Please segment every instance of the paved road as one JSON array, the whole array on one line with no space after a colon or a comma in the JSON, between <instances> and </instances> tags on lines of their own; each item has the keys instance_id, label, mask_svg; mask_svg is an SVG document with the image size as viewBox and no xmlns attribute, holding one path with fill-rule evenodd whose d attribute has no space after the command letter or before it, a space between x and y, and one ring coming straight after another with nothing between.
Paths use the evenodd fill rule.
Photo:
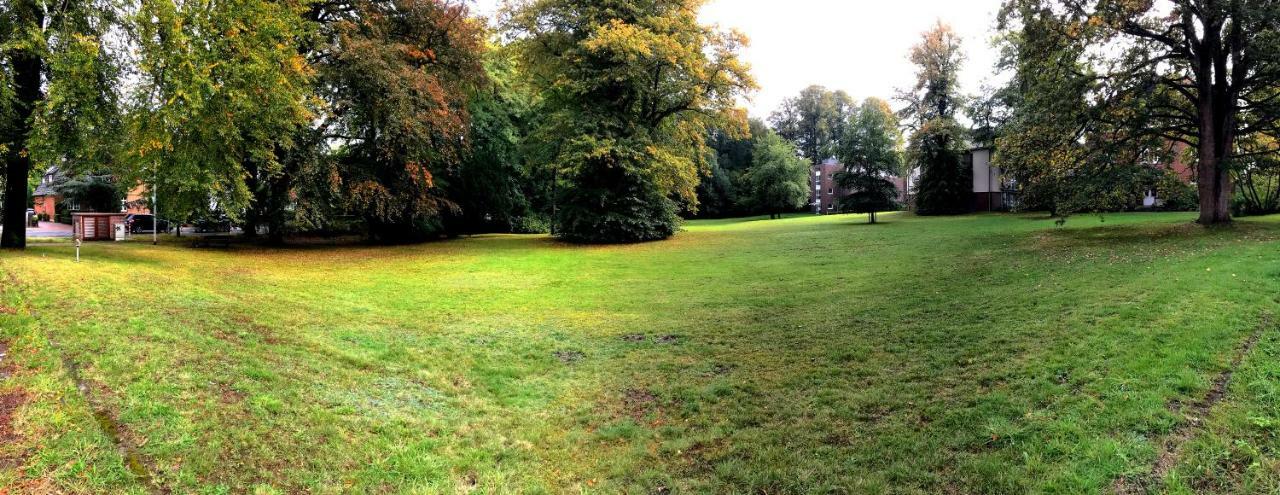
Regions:
<instances>
[{"instance_id":1,"label":"paved road","mask_svg":"<svg viewBox=\"0 0 1280 495\"><path fill-rule=\"evenodd\" d=\"M69 238L73 237L73 227L69 225L50 222L40 222L40 226L35 228L29 228L26 230L28 239L41 238ZM214 235L219 236L234 235L233 236L243 235L242 230L238 228L234 229L230 232L222 233L197 233L194 227L183 227L182 234L185 237L197 237ZM132 234L132 238L150 238L150 232Z\"/></svg>"},{"instance_id":2,"label":"paved road","mask_svg":"<svg viewBox=\"0 0 1280 495\"><path fill-rule=\"evenodd\" d=\"M61 224L50 222L40 222L39 227L27 228L26 233L27 238L71 238L73 235L73 229L71 225Z\"/></svg>"}]
</instances>

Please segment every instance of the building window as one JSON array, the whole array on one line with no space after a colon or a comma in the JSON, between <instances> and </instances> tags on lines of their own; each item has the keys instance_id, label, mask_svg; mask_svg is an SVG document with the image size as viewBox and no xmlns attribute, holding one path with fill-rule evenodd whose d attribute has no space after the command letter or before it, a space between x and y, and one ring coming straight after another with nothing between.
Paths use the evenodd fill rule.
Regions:
<instances>
[{"instance_id":1,"label":"building window","mask_svg":"<svg viewBox=\"0 0 1280 495\"><path fill-rule=\"evenodd\" d=\"M829 188L828 190L828 194L832 194L834 193L833 188Z\"/></svg>"}]
</instances>

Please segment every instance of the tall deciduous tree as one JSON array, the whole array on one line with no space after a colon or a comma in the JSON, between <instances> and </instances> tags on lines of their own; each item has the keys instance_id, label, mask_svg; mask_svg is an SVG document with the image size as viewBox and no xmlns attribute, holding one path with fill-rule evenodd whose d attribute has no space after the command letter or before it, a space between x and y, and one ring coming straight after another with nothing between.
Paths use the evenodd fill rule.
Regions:
<instances>
[{"instance_id":1,"label":"tall deciduous tree","mask_svg":"<svg viewBox=\"0 0 1280 495\"><path fill-rule=\"evenodd\" d=\"M954 214L969 211L972 199L971 170L964 165L963 154L967 141L965 133L956 120L956 113L965 103L959 91L959 71L964 60L960 39L949 26L939 22L934 28L923 34L921 43L912 48L910 59L917 67L917 81L911 90L902 92L900 98L908 104L903 114L913 131L908 156L910 165L921 169L915 207L920 214Z\"/></svg>"},{"instance_id":2,"label":"tall deciduous tree","mask_svg":"<svg viewBox=\"0 0 1280 495\"><path fill-rule=\"evenodd\" d=\"M0 153L4 160L3 233L0 237L0 247L25 248L25 211L33 163L59 163L72 172L111 165L120 136L116 89L118 85L118 59L105 40L118 15L118 4L106 1L42 2L34 0L14 0L0 3Z\"/></svg>"},{"instance_id":3,"label":"tall deciduous tree","mask_svg":"<svg viewBox=\"0 0 1280 495\"><path fill-rule=\"evenodd\" d=\"M458 205L458 213L446 217L446 227L450 233L504 232L545 233L547 219L536 209L546 202L538 183L529 172L521 145L529 128L531 98L521 87L515 62L505 47L493 47L485 53L485 65L490 81L469 98L468 107L471 123L468 135L469 146L460 165L445 176L445 195Z\"/></svg>"},{"instance_id":4,"label":"tall deciduous tree","mask_svg":"<svg viewBox=\"0 0 1280 495\"><path fill-rule=\"evenodd\" d=\"M841 210L868 214L869 223L877 223L877 212L891 210L897 207L897 189L891 178L900 173L902 158L902 139L897 116L886 101L872 98L864 101L851 120L840 157L846 169L835 177L841 187L852 192L841 200Z\"/></svg>"},{"instance_id":5,"label":"tall deciduous tree","mask_svg":"<svg viewBox=\"0 0 1280 495\"><path fill-rule=\"evenodd\" d=\"M1232 158L1241 154L1240 142L1260 133L1274 133L1280 123L1280 12L1274 2L1230 0L1170 0L1166 2L1120 2L1112 0L1008 0L1003 11L1003 25L1015 31L1020 23L1050 23L1063 37L1089 50L1080 59L1096 85L1086 101L1096 110L1090 117L1130 131L1124 136L1107 141L1134 140L1155 136L1163 140L1184 143L1196 149L1200 212L1199 222L1206 225L1230 222ZM1280 150L1264 150L1257 153L1276 153ZM1050 55L1031 51L1029 56ZM1034 50L1036 45L1026 43L1025 48Z\"/></svg>"},{"instance_id":6,"label":"tall deciduous tree","mask_svg":"<svg viewBox=\"0 0 1280 495\"><path fill-rule=\"evenodd\" d=\"M802 90L799 95L784 100L780 108L770 116L770 122L776 132L796 145L802 155L815 165L838 154L848 125L857 108L857 103L844 91L831 91L821 86L815 85Z\"/></svg>"},{"instance_id":7,"label":"tall deciduous tree","mask_svg":"<svg viewBox=\"0 0 1280 495\"><path fill-rule=\"evenodd\" d=\"M750 118L748 134L741 134L740 129L713 129L708 140L713 156L710 173L703 178L698 188L698 206L697 215L708 217L722 217L746 215L757 213L746 194L742 181L743 175L753 164L753 152L756 143L772 132L762 120Z\"/></svg>"},{"instance_id":8,"label":"tall deciduous tree","mask_svg":"<svg viewBox=\"0 0 1280 495\"><path fill-rule=\"evenodd\" d=\"M311 26L300 21L306 6L298 2L264 2L256 0L211 1L143 0L130 23L137 44L139 77L130 106L130 125L133 142L128 157L133 173L129 178L146 184L158 192L160 214L183 222L215 207L236 219L253 198L247 181L249 167L274 171L280 170L280 157L295 145L289 138L315 117L306 104L311 92L312 70L296 48L299 39L306 36Z\"/></svg>"},{"instance_id":9,"label":"tall deciduous tree","mask_svg":"<svg viewBox=\"0 0 1280 495\"><path fill-rule=\"evenodd\" d=\"M778 218L781 214L804 206L809 197L809 164L799 156L794 145L777 134L770 132L755 142L753 152L752 166L744 173L743 182L746 190L755 208L769 214L771 218Z\"/></svg>"},{"instance_id":10,"label":"tall deciduous tree","mask_svg":"<svg viewBox=\"0 0 1280 495\"><path fill-rule=\"evenodd\" d=\"M1001 132L995 134L996 148L994 163L1018 184L1020 209L1047 209L1051 215L1063 216L1082 211L1101 211L1128 208L1138 203L1144 191L1152 186L1156 163L1168 163L1169 143L1144 131L1152 112L1144 108L1146 95L1114 94L1107 105L1093 105L1105 89L1088 61L1088 45L1069 33L1054 10L1039 6L1018 6L1018 29L1005 32L1002 43L1004 50L1002 65L1014 73L1008 85L999 91L999 105L1005 107Z\"/></svg>"},{"instance_id":11,"label":"tall deciduous tree","mask_svg":"<svg viewBox=\"0 0 1280 495\"><path fill-rule=\"evenodd\" d=\"M706 137L710 126L735 121L740 127L746 119L735 107L737 98L755 85L737 52L747 42L743 36L699 24L698 11L705 0L533 0L523 3L512 18L529 76L542 94L541 111L549 117L534 139L555 144L547 161L560 181L557 209L558 236L574 242L631 242L664 239L674 234L678 226L679 203L696 204L696 188L707 165Z\"/></svg>"},{"instance_id":12,"label":"tall deciduous tree","mask_svg":"<svg viewBox=\"0 0 1280 495\"><path fill-rule=\"evenodd\" d=\"M466 4L437 0L388 0L355 3L350 15L332 24L333 46L328 47L329 58L320 69L324 97L328 104L328 137L342 144L337 157L335 173L348 210L365 219L374 238L386 241L414 240L442 230L442 214L457 210L457 204L445 197L442 178L461 164L468 146L470 117L466 107L470 96L486 79L481 57L484 47L482 22L470 16Z\"/></svg>"}]
</instances>

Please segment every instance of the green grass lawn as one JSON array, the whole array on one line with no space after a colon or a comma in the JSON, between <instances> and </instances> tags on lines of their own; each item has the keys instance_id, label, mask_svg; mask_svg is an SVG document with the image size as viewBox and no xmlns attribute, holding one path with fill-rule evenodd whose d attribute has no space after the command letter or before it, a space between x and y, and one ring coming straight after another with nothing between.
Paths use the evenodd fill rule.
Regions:
<instances>
[{"instance_id":1,"label":"green grass lawn","mask_svg":"<svg viewBox=\"0 0 1280 495\"><path fill-rule=\"evenodd\" d=\"M0 368L0 431L0 483L15 492L158 493L1098 493L1133 486L1169 493L1263 493L1280 491L1280 316L1280 247L1280 218L1251 219L1223 229L1202 230L1187 213L1076 217L1060 229L1043 217L989 215L928 219L896 214L871 227L860 216L693 222L672 241L620 247L573 247L539 236L485 236L418 246L192 250L184 244L89 244L76 265L71 245L56 243L0 254L0 340L10 348ZM1196 417L1196 409L1254 334L1260 340L1241 360L1222 398ZM1156 480L1149 475L1163 457L1173 462Z\"/></svg>"}]
</instances>

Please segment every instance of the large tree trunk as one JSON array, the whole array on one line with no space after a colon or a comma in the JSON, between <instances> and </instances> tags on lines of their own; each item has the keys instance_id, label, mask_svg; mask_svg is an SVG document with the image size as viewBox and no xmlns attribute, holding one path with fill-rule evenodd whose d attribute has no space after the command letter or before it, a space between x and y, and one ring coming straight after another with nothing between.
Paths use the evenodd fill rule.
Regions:
<instances>
[{"instance_id":1,"label":"large tree trunk","mask_svg":"<svg viewBox=\"0 0 1280 495\"><path fill-rule=\"evenodd\" d=\"M1233 191L1227 162L1234 152L1238 108L1230 77L1236 77L1236 84L1243 84L1239 53L1225 46L1220 32L1223 19L1204 19L1206 32L1193 58L1198 99L1196 103L1199 118L1197 174L1200 210L1199 223L1206 226L1231 223L1230 205ZM1228 66L1233 60L1236 67L1229 71ZM1233 31L1233 35L1239 35L1239 31ZM1235 28L1239 27L1237 18Z\"/></svg>"},{"instance_id":2,"label":"large tree trunk","mask_svg":"<svg viewBox=\"0 0 1280 495\"><path fill-rule=\"evenodd\" d=\"M25 231L26 203L28 191L28 175L30 167L29 160L24 154L15 152L8 152L5 157L6 175L4 198L3 230L0 234L0 248L12 248L21 249L25 247L26 241Z\"/></svg>"},{"instance_id":3,"label":"large tree trunk","mask_svg":"<svg viewBox=\"0 0 1280 495\"><path fill-rule=\"evenodd\" d=\"M1199 108L1200 117L1197 174L1200 210L1199 223L1203 225L1218 225L1232 222L1230 207L1233 190L1227 161L1234 150L1235 123L1233 106L1224 90L1225 84L1212 84L1202 83Z\"/></svg>"},{"instance_id":4,"label":"large tree trunk","mask_svg":"<svg viewBox=\"0 0 1280 495\"><path fill-rule=\"evenodd\" d=\"M1200 216L1197 222L1203 225L1212 225L1229 223L1232 221L1230 209L1230 203L1233 190L1230 176L1222 159L1212 156L1212 147L1202 146L1197 172L1198 182Z\"/></svg>"},{"instance_id":5,"label":"large tree trunk","mask_svg":"<svg viewBox=\"0 0 1280 495\"><path fill-rule=\"evenodd\" d=\"M0 236L0 248L26 248L26 204L31 163L27 143L31 128L31 115L41 97L41 83L42 60L29 49L20 49L11 57L16 97L15 119L11 135L6 137L12 144L5 155L6 180L4 201L3 232ZM28 1L17 7L19 26L42 25L43 12Z\"/></svg>"}]
</instances>

